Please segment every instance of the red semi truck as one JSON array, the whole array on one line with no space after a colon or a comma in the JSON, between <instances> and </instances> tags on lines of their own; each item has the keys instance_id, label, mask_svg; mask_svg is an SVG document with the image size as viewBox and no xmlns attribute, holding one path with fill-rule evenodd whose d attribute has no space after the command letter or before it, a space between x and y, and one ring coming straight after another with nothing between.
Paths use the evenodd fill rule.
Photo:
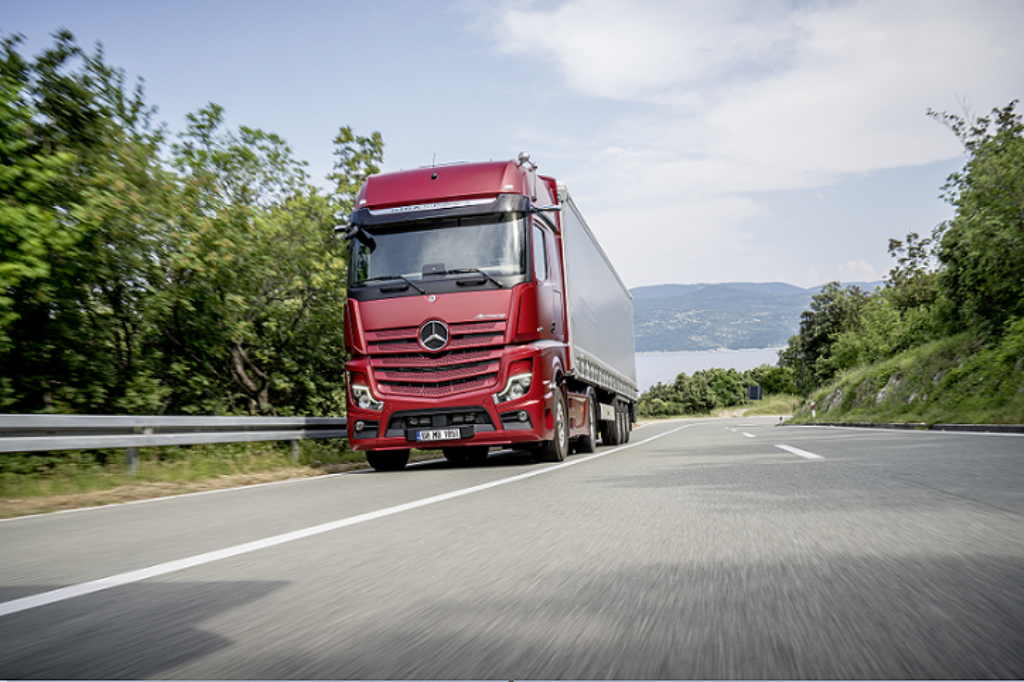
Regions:
<instances>
[{"instance_id":1,"label":"red semi truck","mask_svg":"<svg viewBox=\"0 0 1024 682\"><path fill-rule=\"evenodd\" d=\"M377 470L399 470L407 465L410 448L442 449L449 461L472 464L485 460L491 448L530 448L541 461L563 461L570 451L593 452L600 437L605 445L628 442L637 398L634 351L632 299L564 187L553 178L539 175L526 153L516 160L439 166L370 176L359 192L349 225L339 228L350 241L348 296L345 320L348 384L348 433L351 445Z\"/></svg>"}]
</instances>

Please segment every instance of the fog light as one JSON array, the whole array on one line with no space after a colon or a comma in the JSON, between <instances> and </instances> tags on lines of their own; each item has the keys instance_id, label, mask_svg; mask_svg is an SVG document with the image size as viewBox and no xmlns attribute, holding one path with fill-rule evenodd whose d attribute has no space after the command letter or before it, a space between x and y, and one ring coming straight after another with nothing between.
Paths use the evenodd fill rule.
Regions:
<instances>
[{"instance_id":1,"label":"fog light","mask_svg":"<svg viewBox=\"0 0 1024 682\"><path fill-rule=\"evenodd\" d=\"M354 430L358 432L364 430L366 424L362 421L357 421L354 426Z\"/></svg>"},{"instance_id":2,"label":"fog light","mask_svg":"<svg viewBox=\"0 0 1024 682\"><path fill-rule=\"evenodd\" d=\"M520 422L527 422L529 419L529 414L524 410L522 410L518 412L518 418Z\"/></svg>"}]
</instances>

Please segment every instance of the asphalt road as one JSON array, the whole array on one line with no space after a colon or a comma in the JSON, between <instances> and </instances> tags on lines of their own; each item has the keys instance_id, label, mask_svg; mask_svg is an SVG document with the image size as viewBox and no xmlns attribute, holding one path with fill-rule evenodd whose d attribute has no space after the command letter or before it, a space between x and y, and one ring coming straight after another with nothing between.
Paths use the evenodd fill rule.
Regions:
<instances>
[{"instance_id":1,"label":"asphalt road","mask_svg":"<svg viewBox=\"0 0 1024 682\"><path fill-rule=\"evenodd\" d=\"M439 461L388 474L363 472L0 522L0 678L178 678L345 679L1024 678L1024 438L1019 436L785 427L767 419L660 422L635 431L630 445L571 457L565 465L538 464L518 453L493 454L484 468L455 468Z\"/></svg>"}]
</instances>

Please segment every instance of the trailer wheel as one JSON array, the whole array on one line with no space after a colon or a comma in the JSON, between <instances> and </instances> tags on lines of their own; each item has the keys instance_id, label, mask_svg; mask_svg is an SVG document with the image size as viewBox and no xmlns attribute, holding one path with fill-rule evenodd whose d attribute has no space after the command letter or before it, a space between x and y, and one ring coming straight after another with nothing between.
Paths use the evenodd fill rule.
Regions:
<instances>
[{"instance_id":1,"label":"trailer wheel","mask_svg":"<svg viewBox=\"0 0 1024 682\"><path fill-rule=\"evenodd\" d=\"M621 412L622 434L621 443L625 444L629 442L631 431L631 421L628 404L625 403L621 403Z\"/></svg>"},{"instance_id":2,"label":"trailer wheel","mask_svg":"<svg viewBox=\"0 0 1024 682\"><path fill-rule=\"evenodd\" d=\"M601 422L601 431L602 443L605 445L618 445L622 443L621 412L618 399L615 399L613 404L615 415L613 420Z\"/></svg>"},{"instance_id":3,"label":"trailer wheel","mask_svg":"<svg viewBox=\"0 0 1024 682\"><path fill-rule=\"evenodd\" d=\"M557 388L552 408L553 426L553 436L552 440L544 442L537 453L537 461L557 462L565 460L569 449L569 432L564 393Z\"/></svg>"},{"instance_id":4,"label":"trailer wheel","mask_svg":"<svg viewBox=\"0 0 1024 682\"><path fill-rule=\"evenodd\" d=\"M409 450L372 450L365 453L367 461L374 470L379 471L399 471L404 469L408 463L410 452Z\"/></svg>"},{"instance_id":5,"label":"trailer wheel","mask_svg":"<svg viewBox=\"0 0 1024 682\"><path fill-rule=\"evenodd\" d=\"M588 389L586 393L587 406L589 421L589 427L588 434L577 439L576 447L576 451L580 453L591 453L596 450L598 425L598 421L596 397L593 389Z\"/></svg>"}]
</instances>

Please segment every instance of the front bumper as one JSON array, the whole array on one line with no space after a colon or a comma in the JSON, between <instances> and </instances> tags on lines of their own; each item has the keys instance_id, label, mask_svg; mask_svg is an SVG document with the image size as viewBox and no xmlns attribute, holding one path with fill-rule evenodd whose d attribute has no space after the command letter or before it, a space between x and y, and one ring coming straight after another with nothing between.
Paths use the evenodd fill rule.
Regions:
<instances>
[{"instance_id":1,"label":"front bumper","mask_svg":"<svg viewBox=\"0 0 1024 682\"><path fill-rule=\"evenodd\" d=\"M542 398L527 398L495 405L489 394L486 398L438 407L435 401L386 400L384 410L380 412L361 410L350 405L348 417L350 446L357 451L417 448L429 448L471 446L511 446L551 439L546 403Z\"/></svg>"}]
</instances>

